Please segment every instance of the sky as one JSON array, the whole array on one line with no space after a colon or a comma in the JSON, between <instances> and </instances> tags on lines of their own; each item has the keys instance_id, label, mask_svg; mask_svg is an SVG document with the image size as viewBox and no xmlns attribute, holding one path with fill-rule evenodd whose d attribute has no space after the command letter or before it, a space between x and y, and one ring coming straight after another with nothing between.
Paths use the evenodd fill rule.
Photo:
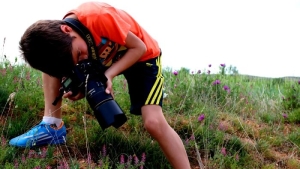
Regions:
<instances>
[{"instance_id":1,"label":"sky","mask_svg":"<svg viewBox=\"0 0 300 169\"><path fill-rule=\"evenodd\" d=\"M300 0L184 0L175 0L171 1L165 0L103 0L103 1L126 11L134 17L158 42L163 51L162 61L163 67L178 70L181 68L187 68L192 71L203 70L201 71L210 70L214 73L218 72L218 68L220 64L232 65L236 67L240 74L245 74L266 77L300 76L300 66L298 60L300 56ZM18 43L26 28L36 21L43 19L61 19L67 11L74 8L86 0L1 0L0 5L0 57L6 56L13 61L17 57L18 61L22 61L18 47ZM211 64L211 69L207 66Z\"/></svg>"}]
</instances>

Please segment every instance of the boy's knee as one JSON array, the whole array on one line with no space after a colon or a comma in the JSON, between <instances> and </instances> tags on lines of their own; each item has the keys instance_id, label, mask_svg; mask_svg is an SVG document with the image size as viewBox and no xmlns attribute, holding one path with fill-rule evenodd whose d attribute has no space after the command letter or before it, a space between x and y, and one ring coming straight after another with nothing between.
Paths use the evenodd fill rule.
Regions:
<instances>
[{"instance_id":1,"label":"boy's knee","mask_svg":"<svg viewBox=\"0 0 300 169\"><path fill-rule=\"evenodd\" d=\"M157 119L151 118L153 119L149 119L145 120L144 125L145 128L150 135L155 138L162 136L165 133L163 133L168 125L167 123L158 119Z\"/></svg>"}]
</instances>

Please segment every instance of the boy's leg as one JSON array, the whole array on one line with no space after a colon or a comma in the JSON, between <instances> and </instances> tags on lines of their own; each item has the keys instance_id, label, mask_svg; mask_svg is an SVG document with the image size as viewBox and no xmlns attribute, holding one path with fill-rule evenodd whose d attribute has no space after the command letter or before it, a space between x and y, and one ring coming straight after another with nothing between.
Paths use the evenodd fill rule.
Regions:
<instances>
[{"instance_id":1,"label":"boy's leg","mask_svg":"<svg viewBox=\"0 0 300 169\"><path fill-rule=\"evenodd\" d=\"M60 82L60 80L54 77L52 77L44 73L42 74L43 82L44 100L45 105L44 116L50 117L54 117L60 119L62 118L61 109L61 105L62 101L61 100L58 102L56 106L55 106L52 104L55 99L59 94L59 89L61 85Z\"/></svg>"},{"instance_id":2,"label":"boy's leg","mask_svg":"<svg viewBox=\"0 0 300 169\"><path fill-rule=\"evenodd\" d=\"M61 100L57 102L57 103L55 106L52 104L55 99L59 94L59 89L61 85L60 82L60 80L54 77L49 76L48 74L42 73L43 84L44 98L44 102L45 106L44 113L43 122L47 123L48 124L56 124L56 126L60 126L60 125L62 122L61 105L62 101Z\"/></svg>"},{"instance_id":3,"label":"boy's leg","mask_svg":"<svg viewBox=\"0 0 300 169\"><path fill-rule=\"evenodd\" d=\"M137 63L123 73L126 79L127 79L129 92L130 96L131 106L130 110L132 114L142 115L143 120L145 128L153 138L157 140L162 150L167 158L171 164L175 169L189 169L190 167L189 161L184 147L182 141L177 133L170 127L165 118L162 111L162 89L164 78L162 74L162 70L160 61L160 57Z\"/></svg>"},{"instance_id":4,"label":"boy's leg","mask_svg":"<svg viewBox=\"0 0 300 169\"><path fill-rule=\"evenodd\" d=\"M142 107L142 116L145 128L149 133L159 144L166 157L171 164L175 169L190 169L190 164L188 159L187 154L182 141L177 133L170 127L165 118L163 114L162 109L160 106L156 105L147 105Z\"/></svg>"},{"instance_id":5,"label":"boy's leg","mask_svg":"<svg viewBox=\"0 0 300 169\"><path fill-rule=\"evenodd\" d=\"M62 121L61 108L61 101L58 102L56 106L52 105L53 102L59 93L60 84L60 80L43 73L42 75L43 81L44 101L45 105L44 116L42 122L25 133L21 135L10 140L10 145L21 147L25 147L29 146L30 147L47 144L58 144L65 143L66 129Z\"/></svg>"}]
</instances>

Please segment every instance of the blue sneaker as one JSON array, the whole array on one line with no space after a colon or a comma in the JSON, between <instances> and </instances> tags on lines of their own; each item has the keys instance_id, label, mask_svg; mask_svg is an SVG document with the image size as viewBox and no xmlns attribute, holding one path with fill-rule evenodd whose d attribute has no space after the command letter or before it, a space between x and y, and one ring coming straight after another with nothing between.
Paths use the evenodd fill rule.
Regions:
<instances>
[{"instance_id":1,"label":"blue sneaker","mask_svg":"<svg viewBox=\"0 0 300 169\"><path fill-rule=\"evenodd\" d=\"M13 146L20 147L31 147L45 145L53 145L62 144L66 142L66 128L63 122L62 123L59 127L55 127L55 125L46 124L43 121L25 133L10 140L9 144Z\"/></svg>"}]
</instances>

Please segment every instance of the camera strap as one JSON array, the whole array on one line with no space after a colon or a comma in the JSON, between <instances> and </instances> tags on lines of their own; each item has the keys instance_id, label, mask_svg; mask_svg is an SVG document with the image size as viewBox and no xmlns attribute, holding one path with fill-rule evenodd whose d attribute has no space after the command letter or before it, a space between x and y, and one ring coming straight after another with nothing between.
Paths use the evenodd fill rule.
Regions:
<instances>
[{"instance_id":1,"label":"camera strap","mask_svg":"<svg viewBox=\"0 0 300 169\"><path fill-rule=\"evenodd\" d=\"M67 25L71 27L84 39L88 46L89 58L90 59L94 60L98 60L100 61L97 56L98 56L96 48L96 45L93 37L87 27L84 26L79 20L71 18L65 18L64 20L67 24Z\"/></svg>"}]
</instances>

